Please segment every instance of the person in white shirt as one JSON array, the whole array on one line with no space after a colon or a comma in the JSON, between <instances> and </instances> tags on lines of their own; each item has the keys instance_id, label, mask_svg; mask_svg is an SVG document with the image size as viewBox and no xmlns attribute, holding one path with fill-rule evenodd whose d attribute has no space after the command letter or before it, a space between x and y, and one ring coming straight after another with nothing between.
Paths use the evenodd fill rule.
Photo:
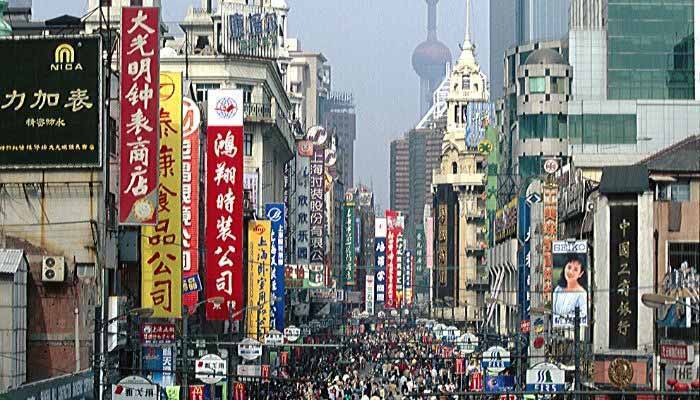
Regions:
<instances>
[{"instance_id":1,"label":"person in white shirt","mask_svg":"<svg viewBox=\"0 0 700 400\"><path fill-rule=\"evenodd\" d=\"M576 306L580 311L581 324L584 325L587 318L587 276L584 258L586 254L568 253L567 257L558 282L553 295L553 313L555 317L555 322L558 318L563 323L573 325Z\"/></svg>"}]
</instances>

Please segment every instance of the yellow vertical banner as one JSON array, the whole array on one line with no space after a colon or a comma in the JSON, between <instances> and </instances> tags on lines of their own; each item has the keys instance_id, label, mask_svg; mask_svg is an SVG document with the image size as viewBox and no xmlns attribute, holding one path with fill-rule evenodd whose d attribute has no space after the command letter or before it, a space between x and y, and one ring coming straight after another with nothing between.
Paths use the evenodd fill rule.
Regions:
<instances>
[{"instance_id":1,"label":"yellow vertical banner","mask_svg":"<svg viewBox=\"0 0 700 400\"><path fill-rule=\"evenodd\" d=\"M153 318L180 318L182 311L182 192L182 73L160 72L160 120L159 129L160 145L158 151L158 164L149 167L158 169L159 176L158 201L158 223L154 226L142 226L141 231L141 299L142 307L154 309ZM134 150L138 148L139 143L133 143Z\"/></svg>"},{"instance_id":2,"label":"yellow vertical banner","mask_svg":"<svg viewBox=\"0 0 700 400\"><path fill-rule=\"evenodd\" d=\"M247 312L247 333L249 337L262 341L270 330L271 294L271 260L270 256L271 240L271 221L253 220L248 223L248 293Z\"/></svg>"}]
</instances>

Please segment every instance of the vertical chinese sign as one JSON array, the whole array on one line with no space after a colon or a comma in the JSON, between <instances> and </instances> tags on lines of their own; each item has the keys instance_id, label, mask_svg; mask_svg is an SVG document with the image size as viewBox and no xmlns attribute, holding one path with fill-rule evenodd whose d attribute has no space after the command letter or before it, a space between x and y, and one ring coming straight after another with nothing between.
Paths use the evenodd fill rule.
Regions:
<instances>
[{"instance_id":1,"label":"vertical chinese sign","mask_svg":"<svg viewBox=\"0 0 700 400\"><path fill-rule=\"evenodd\" d=\"M542 227L543 233L543 244L542 248L543 258L543 295L545 305L551 306L553 290L553 262L552 243L557 239L558 207L558 188L556 184L545 184L543 188L543 223Z\"/></svg>"},{"instance_id":2,"label":"vertical chinese sign","mask_svg":"<svg viewBox=\"0 0 700 400\"><path fill-rule=\"evenodd\" d=\"M121 16L120 85L121 102L120 121L120 140L119 220L121 224L142 225L154 225L158 222L157 211L159 196L158 185L159 134L158 130L159 108L158 94L159 88L159 9L155 7L123 7Z\"/></svg>"},{"instance_id":3,"label":"vertical chinese sign","mask_svg":"<svg viewBox=\"0 0 700 400\"><path fill-rule=\"evenodd\" d=\"M385 308L390 309L396 308L398 304L397 299L397 262L396 258L397 244L397 235L398 231L397 220L398 213L388 209L386 212L387 227L386 242L386 285Z\"/></svg>"},{"instance_id":4,"label":"vertical chinese sign","mask_svg":"<svg viewBox=\"0 0 700 400\"><path fill-rule=\"evenodd\" d=\"M313 145L310 141L305 140L297 142L297 156L295 159L295 184L296 184L294 197L295 217L295 224L290 224L295 226L295 235L296 239L295 258L297 263L301 269L308 268L309 260L309 244L310 246L309 233L310 229L309 222L310 205L309 190L310 157L313 156Z\"/></svg>"},{"instance_id":5,"label":"vertical chinese sign","mask_svg":"<svg viewBox=\"0 0 700 400\"><path fill-rule=\"evenodd\" d=\"M438 214L437 219L438 223L437 242L437 255L438 283L440 287L447 287L448 265L448 204L438 204Z\"/></svg>"},{"instance_id":6,"label":"vertical chinese sign","mask_svg":"<svg viewBox=\"0 0 700 400\"><path fill-rule=\"evenodd\" d=\"M261 341L270 330L271 270L270 258L271 238L271 221L254 220L248 222L248 285L247 326L246 333L250 337Z\"/></svg>"},{"instance_id":7,"label":"vertical chinese sign","mask_svg":"<svg viewBox=\"0 0 700 400\"><path fill-rule=\"evenodd\" d=\"M182 230L182 78L180 73L162 72L160 76L160 116L158 160L157 164L159 177L157 210L158 220L156 226L142 226L141 231L142 254L141 295L142 307L154 309L154 318L177 318L181 316L182 306L181 298L182 292L182 250L181 246Z\"/></svg>"},{"instance_id":8,"label":"vertical chinese sign","mask_svg":"<svg viewBox=\"0 0 700 400\"><path fill-rule=\"evenodd\" d=\"M425 279L426 265L426 258L425 248L426 244L425 237L425 232L422 226L421 226L416 229L415 254L415 260L414 295L419 298L418 293L424 293L426 285Z\"/></svg>"},{"instance_id":9,"label":"vertical chinese sign","mask_svg":"<svg viewBox=\"0 0 700 400\"><path fill-rule=\"evenodd\" d=\"M375 239L374 243L375 255L375 269L376 273L375 278L375 300L377 304L377 307L383 307L385 301L386 287L386 247L387 225L386 218L375 218Z\"/></svg>"},{"instance_id":10,"label":"vertical chinese sign","mask_svg":"<svg viewBox=\"0 0 700 400\"><path fill-rule=\"evenodd\" d=\"M405 251L403 266L404 265L403 281L404 279L404 291L403 295L404 299L404 304L409 307L413 305L414 270L415 272L415 262L413 254L411 251Z\"/></svg>"},{"instance_id":11,"label":"vertical chinese sign","mask_svg":"<svg viewBox=\"0 0 700 400\"><path fill-rule=\"evenodd\" d=\"M365 275L365 311L370 315L374 315L374 306L375 300L374 296L375 292L375 276L371 274Z\"/></svg>"},{"instance_id":12,"label":"vertical chinese sign","mask_svg":"<svg viewBox=\"0 0 700 400\"><path fill-rule=\"evenodd\" d=\"M285 326L284 300L285 284L285 241L286 219L285 205L280 203L274 203L265 205L265 212L268 219L271 223L271 246L270 250L271 256L270 262L271 266L271 291L276 299L272 306L272 325L276 330L283 331Z\"/></svg>"},{"instance_id":13,"label":"vertical chinese sign","mask_svg":"<svg viewBox=\"0 0 700 400\"><path fill-rule=\"evenodd\" d=\"M531 249L531 237L530 233L531 219L531 204L523 197L518 198L517 229L517 235L520 245L518 251L518 283L519 287L518 296L518 301L520 309L520 314L521 326L527 326L530 320L531 297L530 282L531 265L530 264L531 257L530 253Z\"/></svg>"},{"instance_id":14,"label":"vertical chinese sign","mask_svg":"<svg viewBox=\"0 0 700 400\"><path fill-rule=\"evenodd\" d=\"M434 217L427 217L425 220L425 265L426 269L425 286L426 287L425 292L429 299L432 299L433 268L434 260Z\"/></svg>"},{"instance_id":15,"label":"vertical chinese sign","mask_svg":"<svg viewBox=\"0 0 700 400\"><path fill-rule=\"evenodd\" d=\"M199 293L202 289L199 273L199 223L200 219L199 200L200 183L199 179L200 153L200 142L199 138L200 132L201 114L199 108L195 102L188 98L183 98L183 110L182 127L183 131L182 148L182 235L183 279L183 303L192 314L194 307L199 299Z\"/></svg>"},{"instance_id":16,"label":"vertical chinese sign","mask_svg":"<svg viewBox=\"0 0 700 400\"><path fill-rule=\"evenodd\" d=\"M638 218L636 205L628 206L610 206L610 293L609 348L614 349L637 349L638 279L638 258L637 254L638 230Z\"/></svg>"},{"instance_id":17,"label":"vertical chinese sign","mask_svg":"<svg viewBox=\"0 0 700 400\"><path fill-rule=\"evenodd\" d=\"M400 215L397 217L396 238L396 251L395 255L396 263L396 297L397 307L401 307L404 301L405 273L407 263L405 257L405 243L402 226L404 216Z\"/></svg>"},{"instance_id":18,"label":"vertical chinese sign","mask_svg":"<svg viewBox=\"0 0 700 400\"><path fill-rule=\"evenodd\" d=\"M208 94L208 127L207 131L206 222L206 299L221 297L225 300L223 305L207 303L206 316L208 320L226 320L232 317L237 320L242 320L243 298L243 123L243 90L228 90L211 90Z\"/></svg>"},{"instance_id":19,"label":"vertical chinese sign","mask_svg":"<svg viewBox=\"0 0 700 400\"><path fill-rule=\"evenodd\" d=\"M324 189L325 179L324 161L325 159L325 151L323 146L313 145L313 154L310 164L309 184L310 190L310 213L309 217L310 227L310 253L309 280L313 282L323 282L324 275L325 235L325 193Z\"/></svg>"},{"instance_id":20,"label":"vertical chinese sign","mask_svg":"<svg viewBox=\"0 0 700 400\"><path fill-rule=\"evenodd\" d=\"M343 258L343 283L347 286L351 286L355 285L355 234L356 230L355 217L355 205L354 201L347 201L343 206L342 228L343 246L342 250Z\"/></svg>"}]
</instances>

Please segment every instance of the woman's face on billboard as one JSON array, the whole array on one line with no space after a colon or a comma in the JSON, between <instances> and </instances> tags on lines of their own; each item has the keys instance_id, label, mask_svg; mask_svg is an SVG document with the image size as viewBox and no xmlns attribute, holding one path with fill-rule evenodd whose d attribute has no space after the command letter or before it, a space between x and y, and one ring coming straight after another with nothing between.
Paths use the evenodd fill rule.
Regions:
<instances>
[{"instance_id":1,"label":"woman's face on billboard","mask_svg":"<svg viewBox=\"0 0 700 400\"><path fill-rule=\"evenodd\" d=\"M576 260L571 260L566 264L565 269L565 276L567 283L567 287L572 287L579 286L578 279L582 277L583 273L582 266L580 262Z\"/></svg>"}]
</instances>

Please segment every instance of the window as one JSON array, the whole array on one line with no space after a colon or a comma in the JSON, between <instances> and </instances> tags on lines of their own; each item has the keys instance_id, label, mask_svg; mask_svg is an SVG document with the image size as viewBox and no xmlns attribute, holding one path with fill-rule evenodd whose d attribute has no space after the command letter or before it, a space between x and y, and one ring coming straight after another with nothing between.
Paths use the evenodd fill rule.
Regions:
<instances>
[{"instance_id":1,"label":"window","mask_svg":"<svg viewBox=\"0 0 700 400\"><path fill-rule=\"evenodd\" d=\"M243 100L245 104L251 104L252 102L252 97L253 85L241 84L237 84L237 88L243 90Z\"/></svg>"},{"instance_id":2,"label":"window","mask_svg":"<svg viewBox=\"0 0 700 400\"><path fill-rule=\"evenodd\" d=\"M667 268L676 269L681 267L682 263L687 262L689 267L696 268L700 265L700 243L696 242L668 242L668 263Z\"/></svg>"},{"instance_id":3,"label":"window","mask_svg":"<svg viewBox=\"0 0 700 400\"><path fill-rule=\"evenodd\" d=\"M211 89L219 89L221 85L218 83L195 83L196 99L198 101L206 101L208 98L207 92Z\"/></svg>"},{"instance_id":4,"label":"window","mask_svg":"<svg viewBox=\"0 0 700 400\"><path fill-rule=\"evenodd\" d=\"M458 166L456 162L453 162L452 165L452 172L453 174L457 174L458 170Z\"/></svg>"},{"instance_id":5,"label":"window","mask_svg":"<svg viewBox=\"0 0 700 400\"><path fill-rule=\"evenodd\" d=\"M658 189L658 200L665 200L679 202L685 202L690 201L690 185L689 181L685 180L675 182L669 183L659 184Z\"/></svg>"},{"instance_id":6,"label":"window","mask_svg":"<svg viewBox=\"0 0 700 400\"><path fill-rule=\"evenodd\" d=\"M252 156L253 144L253 134L249 133L245 133L244 136L244 156Z\"/></svg>"},{"instance_id":7,"label":"window","mask_svg":"<svg viewBox=\"0 0 700 400\"><path fill-rule=\"evenodd\" d=\"M133 7L139 7L143 6L143 0L130 0L130 5Z\"/></svg>"},{"instance_id":8,"label":"window","mask_svg":"<svg viewBox=\"0 0 700 400\"><path fill-rule=\"evenodd\" d=\"M529 93L534 94L541 93L545 93L545 78L543 77L530 77L529 80Z\"/></svg>"},{"instance_id":9,"label":"window","mask_svg":"<svg viewBox=\"0 0 700 400\"><path fill-rule=\"evenodd\" d=\"M100 6L105 7L111 7L112 3L112 0L100 0Z\"/></svg>"},{"instance_id":10,"label":"window","mask_svg":"<svg viewBox=\"0 0 700 400\"><path fill-rule=\"evenodd\" d=\"M470 87L470 76L468 75L463 75L462 78L462 89L464 90L468 90Z\"/></svg>"}]
</instances>

